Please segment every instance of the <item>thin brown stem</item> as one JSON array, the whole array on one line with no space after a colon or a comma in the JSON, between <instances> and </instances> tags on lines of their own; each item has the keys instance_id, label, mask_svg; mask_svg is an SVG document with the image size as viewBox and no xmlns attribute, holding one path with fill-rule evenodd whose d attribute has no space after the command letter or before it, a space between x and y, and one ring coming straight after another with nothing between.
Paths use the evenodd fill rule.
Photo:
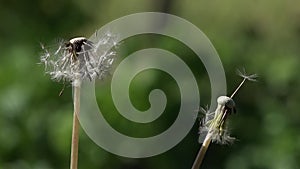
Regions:
<instances>
[{"instance_id":1,"label":"thin brown stem","mask_svg":"<svg viewBox=\"0 0 300 169\"><path fill-rule=\"evenodd\" d=\"M211 135L209 134L208 133L199 151L192 167L192 169L199 169L204 157L209 146L211 142Z\"/></svg>"},{"instance_id":2,"label":"thin brown stem","mask_svg":"<svg viewBox=\"0 0 300 169\"><path fill-rule=\"evenodd\" d=\"M78 154L79 136L79 123L78 116L80 108L80 85L76 86L74 86L74 108L73 121L72 134L71 151L70 169L77 169L78 163Z\"/></svg>"}]
</instances>

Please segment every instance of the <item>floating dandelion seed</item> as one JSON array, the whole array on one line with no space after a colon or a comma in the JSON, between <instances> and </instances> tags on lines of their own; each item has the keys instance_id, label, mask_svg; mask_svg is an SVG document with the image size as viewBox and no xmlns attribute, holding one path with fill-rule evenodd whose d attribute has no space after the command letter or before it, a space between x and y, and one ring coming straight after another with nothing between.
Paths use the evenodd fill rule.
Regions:
<instances>
[{"instance_id":1,"label":"floating dandelion seed","mask_svg":"<svg viewBox=\"0 0 300 169\"><path fill-rule=\"evenodd\" d=\"M256 74L247 75L247 74L244 68L243 67L242 71L238 69L237 72L238 75L242 77L246 80L253 81L257 81L258 75Z\"/></svg>"}]
</instances>

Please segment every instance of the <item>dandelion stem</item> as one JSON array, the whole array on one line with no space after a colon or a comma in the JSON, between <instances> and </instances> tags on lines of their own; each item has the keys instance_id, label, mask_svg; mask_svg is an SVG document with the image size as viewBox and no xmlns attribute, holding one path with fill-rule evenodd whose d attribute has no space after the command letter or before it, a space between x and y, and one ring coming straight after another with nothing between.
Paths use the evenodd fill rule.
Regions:
<instances>
[{"instance_id":1,"label":"dandelion stem","mask_svg":"<svg viewBox=\"0 0 300 169\"><path fill-rule=\"evenodd\" d=\"M207 135L199 151L192 167L192 169L199 169L204 157L209 146L211 142L211 134L207 134Z\"/></svg>"},{"instance_id":2,"label":"dandelion stem","mask_svg":"<svg viewBox=\"0 0 300 169\"><path fill-rule=\"evenodd\" d=\"M243 80L232 94L230 97L231 98L235 97L234 96L237 92L242 86L246 80L246 78L243 78Z\"/></svg>"},{"instance_id":3,"label":"dandelion stem","mask_svg":"<svg viewBox=\"0 0 300 169\"><path fill-rule=\"evenodd\" d=\"M70 169L77 169L78 163L78 153L79 135L79 123L78 116L80 108L80 84L78 85L74 85L74 108L73 121L72 134L71 151Z\"/></svg>"}]
</instances>

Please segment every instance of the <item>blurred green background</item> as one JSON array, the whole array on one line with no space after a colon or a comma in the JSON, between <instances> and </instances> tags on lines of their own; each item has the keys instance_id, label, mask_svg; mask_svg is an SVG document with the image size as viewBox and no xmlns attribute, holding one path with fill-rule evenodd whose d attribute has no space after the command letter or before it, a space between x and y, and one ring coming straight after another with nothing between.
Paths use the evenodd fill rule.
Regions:
<instances>
[{"instance_id":1,"label":"blurred green background","mask_svg":"<svg viewBox=\"0 0 300 169\"><path fill-rule=\"evenodd\" d=\"M119 1L113 0L84 0L66 1L37 0L25 1L11 0L0 2L0 159L0 169L61 169L69 167L69 161L72 119L72 91L70 85L66 88L64 94L58 97L62 84L51 81L49 76L45 75L43 66L38 64L41 51L39 42L50 44L57 38L69 39L75 36L90 36L103 25L122 16L138 12L155 11L170 13L186 19L197 26L207 35L220 55L226 73L229 95L242 79L236 75L236 69L244 67L250 73L257 73L260 77L257 83L247 82L235 97L238 114L230 117L232 134L239 139L233 145L227 146L212 144L209 148L201 169L300 169L300 113L299 108L300 92L300 80L297 68L300 63L300 1L292 0L263 0L259 1L231 0L226 1L216 0L189 1L185 0L154 0L150 1L134 0ZM179 92L175 82L170 76L159 71L151 70L140 73L132 82L130 92L133 105L142 110L149 108L148 97L149 91L157 87L164 90L170 102L167 106L166 113L154 124L144 125L131 123L120 116L113 105L109 91L109 80L99 83L98 101L103 107L106 119L119 131L132 136L145 137L157 134L164 130L174 122L179 105ZM98 147L81 129L79 152L79 169L106 169L187 169L191 167L200 146L197 142L198 124L195 124L192 130L182 142L167 152L154 157L142 159L132 159L116 156ZM210 86L205 69L189 49L174 39L158 36L143 35L131 38L121 44L119 50L125 51L118 58L119 62L128 54L143 48L158 47L172 51L184 59L189 65L197 78L201 94L201 107L210 103Z\"/></svg>"}]
</instances>

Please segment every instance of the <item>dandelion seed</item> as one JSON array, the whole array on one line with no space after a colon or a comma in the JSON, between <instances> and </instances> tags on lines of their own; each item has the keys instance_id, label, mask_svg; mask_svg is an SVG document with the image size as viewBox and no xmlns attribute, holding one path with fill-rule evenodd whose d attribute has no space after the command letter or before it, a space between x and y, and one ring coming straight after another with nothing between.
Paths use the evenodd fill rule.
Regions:
<instances>
[{"instance_id":1,"label":"dandelion seed","mask_svg":"<svg viewBox=\"0 0 300 169\"><path fill-rule=\"evenodd\" d=\"M256 82L258 77L258 75L256 74L247 75L247 74L244 68L243 67L243 71L237 70L237 72L239 76L243 77L243 79L241 83L240 84L232 94L230 98L234 98L233 97L236 93L241 87L244 83L246 80L252 81Z\"/></svg>"},{"instance_id":2,"label":"dandelion seed","mask_svg":"<svg viewBox=\"0 0 300 169\"><path fill-rule=\"evenodd\" d=\"M243 67L242 71L238 69L237 70L237 74L247 80L252 81L257 81L258 75L256 74L247 75L247 74L244 68Z\"/></svg>"}]
</instances>

